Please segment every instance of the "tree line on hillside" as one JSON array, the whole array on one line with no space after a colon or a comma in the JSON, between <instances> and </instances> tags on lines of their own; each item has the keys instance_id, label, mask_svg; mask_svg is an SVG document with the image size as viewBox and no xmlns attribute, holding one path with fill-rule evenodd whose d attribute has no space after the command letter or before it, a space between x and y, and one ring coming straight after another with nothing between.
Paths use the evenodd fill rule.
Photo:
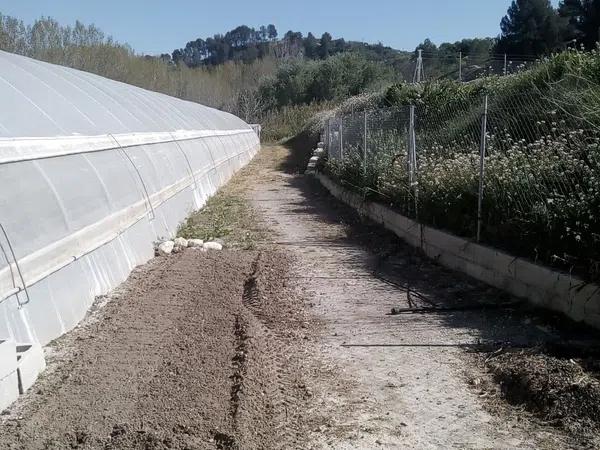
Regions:
<instances>
[{"instance_id":1,"label":"tree line on hillside","mask_svg":"<svg viewBox=\"0 0 600 450\"><path fill-rule=\"evenodd\" d=\"M171 55L167 54L160 55L162 59L177 64L184 63L189 67L212 66L232 61L252 62L268 55L281 59L296 57L303 57L310 60L325 59L331 56L348 51L358 50L370 53L379 58L388 58L394 54L394 50L379 43L374 45L360 42L347 42L344 38L334 39L330 33L324 32L319 39L310 32L305 36L300 32L289 30L282 38L278 40L278 31L273 24L261 26L257 29L242 25L224 34L218 34L204 39L200 38L189 42L182 48L174 50Z\"/></svg>"}]
</instances>

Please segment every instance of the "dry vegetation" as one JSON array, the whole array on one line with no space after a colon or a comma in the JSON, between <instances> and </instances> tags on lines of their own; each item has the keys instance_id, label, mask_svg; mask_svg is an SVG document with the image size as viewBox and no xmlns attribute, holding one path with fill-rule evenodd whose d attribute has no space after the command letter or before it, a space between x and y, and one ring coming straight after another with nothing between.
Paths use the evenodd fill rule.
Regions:
<instances>
[{"instance_id":1,"label":"dry vegetation","mask_svg":"<svg viewBox=\"0 0 600 450\"><path fill-rule=\"evenodd\" d=\"M90 72L112 79L221 109L237 114L247 120L253 119L261 104L254 93L260 81L275 72L278 62L269 56L251 63L231 62L212 67L189 68L183 64L177 65L168 63L159 57L140 56L130 46L115 41L93 25L86 26L77 21L74 27L61 25L52 18L42 18L27 26L18 19L0 14L0 49L41 60Z\"/></svg>"}]
</instances>

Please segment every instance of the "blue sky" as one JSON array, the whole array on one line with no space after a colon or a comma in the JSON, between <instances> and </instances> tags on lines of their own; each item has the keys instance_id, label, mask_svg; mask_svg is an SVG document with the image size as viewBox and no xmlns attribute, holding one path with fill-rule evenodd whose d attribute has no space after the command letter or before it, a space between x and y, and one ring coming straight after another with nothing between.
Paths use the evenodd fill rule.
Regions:
<instances>
[{"instance_id":1,"label":"blue sky","mask_svg":"<svg viewBox=\"0 0 600 450\"><path fill-rule=\"evenodd\" d=\"M72 23L77 19L85 23L93 23L119 41L129 43L136 51L153 54L171 51L175 48L184 46L187 41L223 32L241 24L257 27L262 24L274 23L281 35L290 29L306 33L311 31L318 36L327 30L335 37L343 37L349 40L361 40L374 43L378 41L398 49L413 49L427 37L437 43L458 40L464 37L497 36L501 19L512 0L305 0L289 2L282 0L210 0L166 0L0 0L0 13L15 16L30 22L41 16L51 16L63 24Z\"/></svg>"}]
</instances>

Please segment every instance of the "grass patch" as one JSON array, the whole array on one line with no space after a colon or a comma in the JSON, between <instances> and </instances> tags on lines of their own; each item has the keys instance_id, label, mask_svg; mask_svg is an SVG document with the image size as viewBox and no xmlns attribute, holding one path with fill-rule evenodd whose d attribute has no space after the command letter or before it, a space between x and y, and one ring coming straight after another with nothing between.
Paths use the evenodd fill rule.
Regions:
<instances>
[{"instance_id":1,"label":"grass patch","mask_svg":"<svg viewBox=\"0 0 600 450\"><path fill-rule=\"evenodd\" d=\"M268 231L263 221L253 207L247 195L261 174L260 155L258 156L232 178L226 185L221 187L214 196L209 199L203 208L191 214L178 228L177 235L188 239L194 238L208 241L218 239L222 240L226 247L235 249L250 250L255 249L258 243L265 240L268 236Z\"/></svg>"},{"instance_id":2,"label":"grass patch","mask_svg":"<svg viewBox=\"0 0 600 450\"><path fill-rule=\"evenodd\" d=\"M194 238L206 240L222 239L227 247L248 250L255 248L257 241L264 239L264 231L258 225L258 219L253 209L249 204L247 199L240 195L228 192L224 189L209 200L204 208L194 213L179 227L177 235L187 239Z\"/></svg>"}]
</instances>

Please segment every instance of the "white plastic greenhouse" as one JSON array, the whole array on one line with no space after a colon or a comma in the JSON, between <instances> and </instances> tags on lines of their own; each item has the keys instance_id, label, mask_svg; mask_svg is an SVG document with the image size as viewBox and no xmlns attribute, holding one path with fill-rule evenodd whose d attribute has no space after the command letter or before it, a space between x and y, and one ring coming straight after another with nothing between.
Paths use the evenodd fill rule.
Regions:
<instances>
[{"instance_id":1,"label":"white plastic greenhouse","mask_svg":"<svg viewBox=\"0 0 600 450\"><path fill-rule=\"evenodd\" d=\"M183 219L192 211L201 207L212 194L253 157L259 146L258 134L246 123L230 114L83 72L0 51L0 339L8 342L45 344L72 328L82 319L94 299L124 281L132 269L154 256L153 242L162 237L172 236Z\"/></svg>"}]
</instances>

